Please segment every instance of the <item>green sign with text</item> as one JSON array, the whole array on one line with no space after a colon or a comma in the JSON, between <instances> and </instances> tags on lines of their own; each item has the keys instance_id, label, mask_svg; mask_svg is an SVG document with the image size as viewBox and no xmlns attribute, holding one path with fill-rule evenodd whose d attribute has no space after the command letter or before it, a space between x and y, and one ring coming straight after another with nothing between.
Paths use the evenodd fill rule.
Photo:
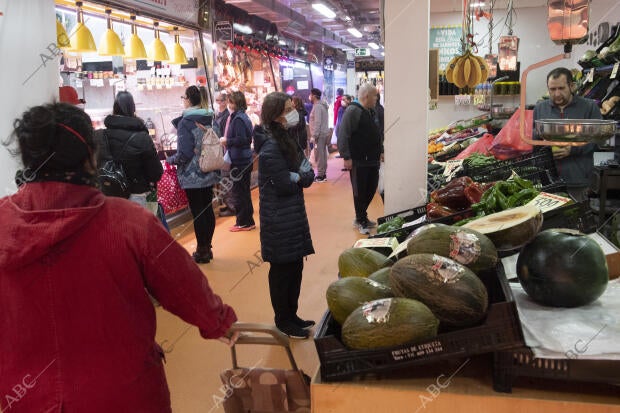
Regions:
<instances>
[{"instance_id":1,"label":"green sign with text","mask_svg":"<svg viewBox=\"0 0 620 413\"><path fill-rule=\"evenodd\" d=\"M355 51L355 57L366 57L371 56L370 49L368 48L356 48Z\"/></svg>"}]
</instances>

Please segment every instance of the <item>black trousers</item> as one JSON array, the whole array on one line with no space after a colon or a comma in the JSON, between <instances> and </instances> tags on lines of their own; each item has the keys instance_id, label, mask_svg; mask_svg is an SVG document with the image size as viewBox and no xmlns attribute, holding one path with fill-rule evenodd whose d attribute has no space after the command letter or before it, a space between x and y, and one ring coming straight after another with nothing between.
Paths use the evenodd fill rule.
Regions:
<instances>
[{"instance_id":1,"label":"black trousers","mask_svg":"<svg viewBox=\"0 0 620 413\"><path fill-rule=\"evenodd\" d=\"M233 181L232 194L234 208L236 212L236 226L243 226L256 225L253 216L254 211L251 196L250 186L251 180L252 164L246 165L237 165L233 164L231 167L230 176Z\"/></svg>"},{"instance_id":2,"label":"black trousers","mask_svg":"<svg viewBox=\"0 0 620 413\"><path fill-rule=\"evenodd\" d=\"M291 322L296 318L302 278L303 264L303 257L293 262L287 263L270 263L269 278L269 285L271 301L275 316L275 324L279 327Z\"/></svg>"},{"instance_id":3,"label":"black trousers","mask_svg":"<svg viewBox=\"0 0 620 413\"><path fill-rule=\"evenodd\" d=\"M193 224L198 248L210 248L215 228L215 215L212 207L213 191L213 187L205 187L207 188L185 189L188 200L191 213L193 217Z\"/></svg>"},{"instance_id":4,"label":"black trousers","mask_svg":"<svg viewBox=\"0 0 620 413\"><path fill-rule=\"evenodd\" d=\"M359 166L353 165L350 173L350 177L352 186L355 212L357 221L362 223L368 220L367 209L375 195L378 186L379 176L379 166Z\"/></svg>"}]
</instances>

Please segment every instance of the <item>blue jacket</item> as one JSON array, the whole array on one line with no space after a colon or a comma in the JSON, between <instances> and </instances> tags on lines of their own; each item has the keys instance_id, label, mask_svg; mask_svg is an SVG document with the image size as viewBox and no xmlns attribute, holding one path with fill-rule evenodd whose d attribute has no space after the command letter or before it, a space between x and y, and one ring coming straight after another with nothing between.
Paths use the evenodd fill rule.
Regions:
<instances>
[{"instance_id":1,"label":"blue jacket","mask_svg":"<svg viewBox=\"0 0 620 413\"><path fill-rule=\"evenodd\" d=\"M252 151L251 147L252 139L252 133L253 127L251 121L245 112L246 111L234 111L230 116L230 120L226 138L226 144L227 148L230 153L231 164L236 165L249 165L252 161Z\"/></svg>"},{"instance_id":2,"label":"blue jacket","mask_svg":"<svg viewBox=\"0 0 620 413\"><path fill-rule=\"evenodd\" d=\"M196 126L196 122L206 126L212 126L213 115L206 110L201 108L192 107L185 110L181 116L172 120L172 124L177 130L177 153L167 158L168 163L177 165L177 174L180 186L184 189L190 189L210 187L216 184L220 178L220 171L215 171L204 173L200 170L198 162L201 146L203 133L201 129Z\"/></svg>"}]
</instances>

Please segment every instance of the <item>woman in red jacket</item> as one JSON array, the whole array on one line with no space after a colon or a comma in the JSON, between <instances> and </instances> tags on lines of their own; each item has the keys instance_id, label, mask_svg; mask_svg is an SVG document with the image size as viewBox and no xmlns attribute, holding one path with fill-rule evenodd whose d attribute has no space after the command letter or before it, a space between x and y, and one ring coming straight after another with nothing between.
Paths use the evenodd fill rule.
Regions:
<instances>
[{"instance_id":1,"label":"woman in red jacket","mask_svg":"<svg viewBox=\"0 0 620 413\"><path fill-rule=\"evenodd\" d=\"M204 338L217 338L230 344L236 340L227 333L236 318L234 311L212 292L207 280L186 251L170 236L152 213L126 199L106 197L96 187L93 132L89 116L79 109L63 102L30 108L15 123L14 135L25 169L18 177L19 192L0 200L0 221L3 227L0 241L0 412L150 412L171 412L170 398L162 363L163 351L155 341L156 320L154 309L147 292L154 296L164 308L197 327Z\"/></svg>"}]
</instances>

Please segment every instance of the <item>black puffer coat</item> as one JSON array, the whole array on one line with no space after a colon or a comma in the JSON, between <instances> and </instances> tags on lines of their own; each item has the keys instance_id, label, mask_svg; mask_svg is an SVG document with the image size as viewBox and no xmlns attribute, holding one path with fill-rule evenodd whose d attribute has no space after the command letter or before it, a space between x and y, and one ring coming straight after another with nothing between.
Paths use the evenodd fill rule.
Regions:
<instances>
[{"instance_id":1,"label":"black puffer coat","mask_svg":"<svg viewBox=\"0 0 620 413\"><path fill-rule=\"evenodd\" d=\"M259 179L260 227L261 253L264 261L274 263L289 263L314 253L305 206L303 190L311 185L314 179L313 169L300 175L301 179L298 183L291 182L289 172L298 172L299 165L289 165L282 152L277 142L266 129L258 125L254 130L254 147L259 156L258 181Z\"/></svg>"},{"instance_id":2,"label":"black puffer coat","mask_svg":"<svg viewBox=\"0 0 620 413\"><path fill-rule=\"evenodd\" d=\"M107 129L95 131L95 139L98 146L98 165L103 165L110 157L103 134L107 136L112 156L121 162L125 172L130 182L129 188L131 193L136 194L151 191L151 183L155 184L161 179L163 168L159 159L154 145L142 120L136 117L110 115L105 118L104 123ZM121 154L121 150L132 134L135 134L125 148L124 153Z\"/></svg>"}]
</instances>

